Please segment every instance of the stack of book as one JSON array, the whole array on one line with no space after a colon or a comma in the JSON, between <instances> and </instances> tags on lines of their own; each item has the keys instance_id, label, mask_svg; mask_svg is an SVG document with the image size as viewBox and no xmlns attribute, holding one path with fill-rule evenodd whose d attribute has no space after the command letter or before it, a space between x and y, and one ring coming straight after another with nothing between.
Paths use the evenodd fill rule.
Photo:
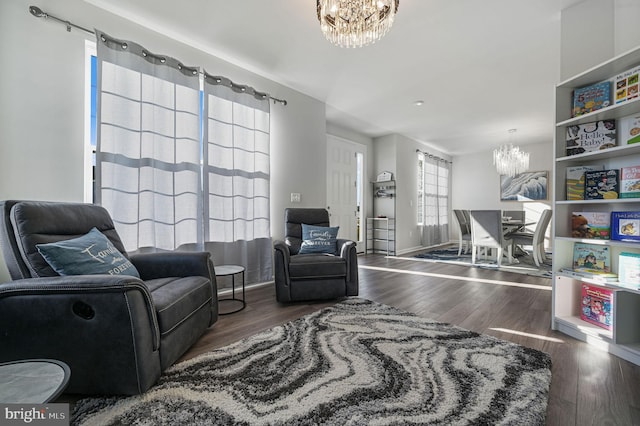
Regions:
<instances>
[{"instance_id":1,"label":"stack of book","mask_svg":"<svg viewBox=\"0 0 640 426\"><path fill-rule=\"evenodd\" d=\"M610 221L611 217L610 213L606 212L572 212L572 238L595 239L599 239L606 240L610 239L611 223Z\"/></svg>"},{"instance_id":2,"label":"stack of book","mask_svg":"<svg viewBox=\"0 0 640 426\"><path fill-rule=\"evenodd\" d=\"M613 290L608 288L583 283L581 287L581 319L585 321L608 330L612 330L613 302Z\"/></svg>"},{"instance_id":3,"label":"stack of book","mask_svg":"<svg viewBox=\"0 0 640 426\"><path fill-rule=\"evenodd\" d=\"M584 174L586 171L603 170L605 166L601 165L598 166L594 165L587 165L583 166L569 166L566 170L566 200L584 200L584 184L585 183Z\"/></svg>"},{"instance_id":4,"label":"stack of book","mask_svg":"<svg viewBox=\"0 0 640 426\"><path fill-rule=\"evenodd\" d=\"M629 242L640 242L640 211L623 211L617 212L615 211L611 213L611 239L613 240Z\"/></svg>"},{"instance_id":5,"label":"stack of book","mask_svg":"<svg viewBox=\"0 0 640 426\"><path fill-rule=\"evenodd\" d=\"M569 126L566 129L566 147L567 155L575 155L583 153L611 148L616 146L616 124L615 120L602 120L594 122Z\"/></svg>"},{"instance_id":6,"label":"stack of book","mask_svg":"<svg viewBox=\"0 0 640 426\"><path fill-rule=\"evenodd\" d=\"M619 256L618 266L619 276L619 281L616 285L636 290L640 290L640 254L638 253L621 252Z\"/></svg>"},{"instance_id":7,"label":"stack of book","mask_svg":"<svg viewBox=\"0 0 640 426\"><path fill-rule=\"evenodd\" d=\"M615 90L615 102L620 103L639 97L639 83L640 65L632 68L618 75L614 78Z\"/></svg>"},{"instance_id":8,"label":"stack of book","mask_svg":"<svg viewBox=\"0 0 640 426\"><path fill-rule=\"evenodd\" d=\"M606 199L617 199L619 194L619 170L615 169L607 169L609 170L593 171L585 171L585 183L584 198L585 200Z\"/></svg>"},{"instance_id":9,"label":"stack of book","mask_svg":"<svg viewBox=\"0 0 640 426\"><path fill-rule=\"evenodd\" d=\"M620 137L620 145L627 145L636 143L640 142L640 114L624 117L619 120L620 128L619 139Z\"/></svg>"},{"instance_id":10,"label":"stack of book","mask_svg":"<svg viewBox=\"0 0 640 426\"><path fill-rule=\"evenodd\" d=\"M573 261L573 268L562 268L561 272L566 275L580 279L586 279L605 283L618 281L618 274L611 272L611 255L609 246L577 242L574 244Z\"/></svg>"},{"instance_id":11,"label":"stack of book","mask_svg":"<svg viewBox=\"0 0 640 426\"><path fill-rule=\"evenodd\" d=\"M604 81L595 84L575 89L573 93L572 117L576 117L582 115L607 107L611 104L611 81Z\"/></svg>"},{"instance_id":12,"label":"stack of book","mask_svg":"<svg viewBox=\"0 0 640 426\"><path fill-rule=\"evenodd\" d=\"M640 198L640 165L636 166L626 167L621 168L620 173L620 189L619 198Z\"/></svg>"}]
</instances>

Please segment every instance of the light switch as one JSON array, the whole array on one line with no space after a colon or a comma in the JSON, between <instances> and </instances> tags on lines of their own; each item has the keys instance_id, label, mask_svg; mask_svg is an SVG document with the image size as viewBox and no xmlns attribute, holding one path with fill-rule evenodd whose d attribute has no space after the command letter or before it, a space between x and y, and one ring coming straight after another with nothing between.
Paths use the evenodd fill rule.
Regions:
<instances>
[{"instance_id":1,"label":"light switch","mask_svg":"<svg viewBox=\"0 0 640 426\"><path fill-rule=\"evenodd\" d=\"M299 193L291 193L291 202L294 203L300 203L301 201L301 194Z\"/></svg>"}]
</instances>

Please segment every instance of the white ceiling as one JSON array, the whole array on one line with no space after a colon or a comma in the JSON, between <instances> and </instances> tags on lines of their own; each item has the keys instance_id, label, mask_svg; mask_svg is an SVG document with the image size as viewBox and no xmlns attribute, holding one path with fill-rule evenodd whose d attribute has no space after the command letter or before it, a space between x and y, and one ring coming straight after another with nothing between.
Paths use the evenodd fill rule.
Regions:
<instances>
[{"instance_id":1,"label":"white ceiling","mask_svg":"<svg viewBox=\"0 0 640 426\"><path fill-rule=\"evenodd\" d=\"M488 149L508 142L508 129L518 129L515 141L519 145L552 141L553 123L553 88L560 80L560 11L581 0L401 0L395 22L389 33L376 44L356 49L345 49L331 45L320 32L316 14L316 2L312 0L194 0L183 2L172 0L85 0L92 4L204 50L237 65L325 102L328 121L372 137L396 133L420 141L451 155L466 154ZM413 105L417 99L425 101L421 107Z\"/></svg>"}]
</instances>

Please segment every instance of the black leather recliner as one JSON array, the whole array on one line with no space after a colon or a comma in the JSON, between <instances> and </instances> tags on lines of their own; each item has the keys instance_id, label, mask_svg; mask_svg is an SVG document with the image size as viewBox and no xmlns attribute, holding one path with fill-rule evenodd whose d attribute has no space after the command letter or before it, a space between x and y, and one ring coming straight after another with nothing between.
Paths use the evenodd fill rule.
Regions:
<instances>
[{"instance_id":1,"label":"black leather recliner","mask_svg":"<svg viewBox=\"0 0 640 426\"><path fill-rule=\"evenodd\" d=\"M142 277L101 275L60 276L48 265L36 248L36 244L55 242L82 236L95 227L104 234L118 250L127 256L110 216L104 208L89 204L13 201L0 202L0 246L13 282L0 284L0 362L24 359L45 358L61 360L70 366L71 376L66 392L84 394L138 394L144 392L158 380L162 371L172 365L218 318L217 291L214 270L209 253L168 252L140 254L128 256Z\"/></svg>"},{"instance_id":2,"label":"black leather recliner","mask_svg":"<svg viewBox=\"0 0 640 426\"><path fill-rule=\"evenodd\" d=\"M350 240L337 239L337 255L319 254L299 254L302 242L302 224L312 225L325 227L329 227L329 216L327 210L315 208L287 208L285 212L285 241L274 241L274 248L275 284L277 301L282 302L329 299L350 296L357 296L359 288L356 243Z\"/></svg>"}]
</instances>

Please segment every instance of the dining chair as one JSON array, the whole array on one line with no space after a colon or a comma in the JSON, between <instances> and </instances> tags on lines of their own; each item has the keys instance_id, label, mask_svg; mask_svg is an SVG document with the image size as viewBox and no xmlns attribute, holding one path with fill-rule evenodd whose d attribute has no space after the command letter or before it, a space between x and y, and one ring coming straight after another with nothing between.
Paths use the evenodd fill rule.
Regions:
<instances>
[{"instance_id":1,"label":"dining chair","mask_svg":"<svg viewBox=\"0 0 640 426\"><path fill-rule=\"evenodd\" d=\"M477 254L479 248L493 249L497 249L497 257L496 261L498 266L501 266L502 259L504 251L504 247L511 245L511 240L504 238L502 224L502 214L501 210L470 210L471 226L472 250L472 264L475 264Z\"/></svg>"},{"instance_id":2,"label":"dining chair","mask_svg":"<svg viewBox=\"0 0 640 426\"><path fill-rule=\"evenodd\" d=\"M546 256L544 248L544 241L546 230L550 222L552 215L552 211L549 209L545 209L542 213L534 232L516 232L509 234L509 238L512 242L509 248L509 256L510 256L515 245L532 245L532 255L536 266L540 266L540 264L544 262Z\"/></svg>"},{"instance_id":3,"label":"dining chair","mask_svg":"<svg viewBox=\"0 0 640 426\"><path fill-rule=\"evenodd\" d=\"M460 256L464 245L465 249L465 254L468 253L471 243L471 235L470 222L465 216L465 210L454 209L454 213L459 226L458 228L459 230L459 247L458 256ZM466 210L466 211L468 215L468 210Z\"/></svg>"},{"instance_id":4,"label":"dining chair","mask_svg":"<svg viewBox=\"0 0 640 426\"><path fill-rule=\"evenodd\" d=\"M464 215L465 221L468 225L469 229L470 232L470 222L471 224L470 215L470 210L462 210L463 215Z\"/></svg>"}]
</instances>

